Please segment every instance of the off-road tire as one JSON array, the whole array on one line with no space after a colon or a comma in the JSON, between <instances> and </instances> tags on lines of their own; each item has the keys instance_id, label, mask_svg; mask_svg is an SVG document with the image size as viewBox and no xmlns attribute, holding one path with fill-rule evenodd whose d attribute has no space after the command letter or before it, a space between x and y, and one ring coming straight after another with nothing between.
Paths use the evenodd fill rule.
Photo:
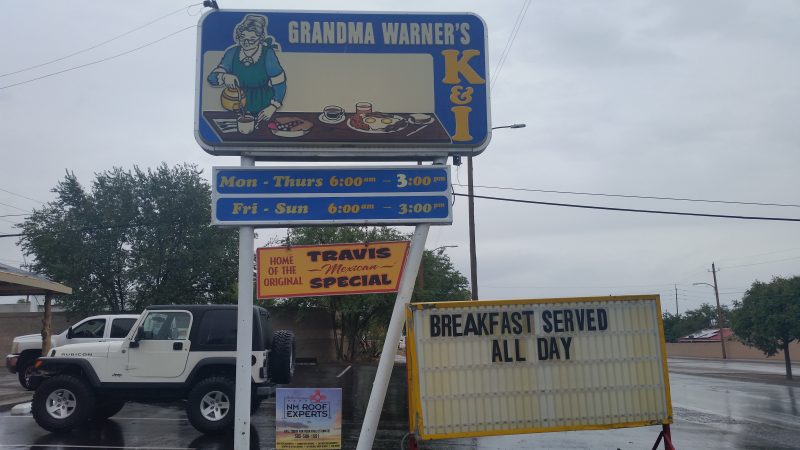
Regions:
<instances>
[{"instance_id":1,"label":"off-road tire","mask_svg":"<svg viewBox=\"0 0 800 450\"><path fill-rule=\"evenodd\" d=\"M210 377L200 381L190 390L186 403L186 411L189 421L198 431L211 434L222 433L229 431L233 428L235 409L235 382L227 377ZM220 417L215 420L213 416ZM223 401L217 404L219 400Z\"/></svg>"},{"instance_id":2,"label":"off-road tire","mask_svg":"<svg viewBox=\"0 0 800 450\"><path fill-rule=\"evenodd\" d=\"M290 384L295 368L295 337L293 332L288 330L279 330L274 333L272 350L269 354L268 369L269 377L275 384Z\"/></svg>"},{"instance_id":3,"label":"off-road tire","mask_svg":"<svg viewBox=\"0 0 800 450\"><path fill-rule=\"evenodd\" d=\"M36 422L43 428L52 432L59 432L68 431L84 424L92 417L95 411L95 394L87 383L80 378L70 375L58 375L43 381L34 393L32 405L32 414ZM64 407L59 409L59 402L63 402Z\"/></svg>"},{"instance_id":4,"label":"off-road tire","mask_svg":"<svg viewBox=\"0 0 800 450\"><path fill-rule=\"evenodd\" d=\"M102 421L107 419L117 414L125 405L126 401L116 400L105 400L97 403L95 410L92 416L92 420L98 421Z\"/></svg>"}]
</instances>

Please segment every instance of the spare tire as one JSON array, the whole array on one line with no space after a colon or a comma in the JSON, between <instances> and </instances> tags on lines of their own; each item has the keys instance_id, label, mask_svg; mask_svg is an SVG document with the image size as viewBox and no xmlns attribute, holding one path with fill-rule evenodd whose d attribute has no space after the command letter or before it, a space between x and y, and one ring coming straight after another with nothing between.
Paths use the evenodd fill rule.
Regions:
<instances>
[{"instance_id":1,"label":"spare tire","mask_svg":"<svg viewBox=\"0 0 800 450\"><path fill-rule=\"evenodd\" d=\"M293 332L288 330L279 330L274 333L272 350L269 355L268 368L269 377L271 381L277 384L287 384L291 382L295 367L295 337Z\"/></svg>"}]
</instances>

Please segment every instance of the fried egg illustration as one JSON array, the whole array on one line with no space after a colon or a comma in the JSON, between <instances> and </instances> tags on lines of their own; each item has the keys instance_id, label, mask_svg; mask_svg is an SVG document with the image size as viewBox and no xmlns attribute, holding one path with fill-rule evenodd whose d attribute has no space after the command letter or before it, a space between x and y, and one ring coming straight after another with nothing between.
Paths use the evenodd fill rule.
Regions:
<instances>
[{"instance_id":1,"label":"fried egg illustration","mask_svg":"<svg viewBox=\"0 0 800 450\"><path fill-rule=\"evenodd\" d=\"M405 121L401 117L387 114L378 113L366 114L362 122L365 124L373 131L390 132L403 127L405 124L399 123Z\"/></svg>"}]
</instances>

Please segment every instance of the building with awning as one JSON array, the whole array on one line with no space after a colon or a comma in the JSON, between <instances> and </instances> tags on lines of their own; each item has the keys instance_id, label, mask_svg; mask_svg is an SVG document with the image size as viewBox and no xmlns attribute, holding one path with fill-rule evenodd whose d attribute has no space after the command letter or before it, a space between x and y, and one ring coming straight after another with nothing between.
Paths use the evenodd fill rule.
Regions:
<instances>
[{"instance_id":1,"label":"building with awning","mask_svg":"<svg viewBox=\"0 0 800 450\"><path fill-rule=\"evenodd\" d=\"M16 268L0 263L0 296L33 295L44 295L45 299L42 335L44 345L43 354L47 353L51 341L50 337L52 333L52 310L51 312L52 298L55 295L69 295L73 292L72 288L53 281L41 275Z\"/></svg>"}]
</instances>

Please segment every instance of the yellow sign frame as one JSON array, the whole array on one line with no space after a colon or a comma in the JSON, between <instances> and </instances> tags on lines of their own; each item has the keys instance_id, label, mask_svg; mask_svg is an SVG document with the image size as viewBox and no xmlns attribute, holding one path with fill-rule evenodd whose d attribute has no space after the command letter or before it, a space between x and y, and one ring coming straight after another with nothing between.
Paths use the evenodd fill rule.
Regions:
<instances>
[{"instance_id":1,"label":"yellow sign frame","mask_svg":"<svg viewBox=\"0 0 800 450\"><path fill-rule=\"evenodd\" d=\"M661 425L667 425L673 423L673 415L663 322L659 295L629 295L619 296L530 299L500 300L460 301L417 303L411 303L406 308L406 323L407 337L406 341L409 417L409 431L415 433L423 440L478 437L487 436L585 430L602 430ZM459 308L485 306L489 303L493 306L502 306L526 304L593 303L620 301L643 301L654 301L657 313L658 330L660 345L662 374L664 382L664 392L667 410L667 417L659 421L641 421L607 424L541 427L440 434L424 434L421 394L420 390L419 369L413 313L415 310Z\"/></svg>"},{"instance_id":2,"label":"yellow sign frame","mask_svg":"<svg viewBox=\"0 0 800 450\"><path fill-rule=\"evenodd\" d=\"M257 249L257 299L304 297L396 292L402 278L410 241L383 241L378 242L317 245L304 245L285 247L263 247Z\"/></svg>"}]
</instances>

